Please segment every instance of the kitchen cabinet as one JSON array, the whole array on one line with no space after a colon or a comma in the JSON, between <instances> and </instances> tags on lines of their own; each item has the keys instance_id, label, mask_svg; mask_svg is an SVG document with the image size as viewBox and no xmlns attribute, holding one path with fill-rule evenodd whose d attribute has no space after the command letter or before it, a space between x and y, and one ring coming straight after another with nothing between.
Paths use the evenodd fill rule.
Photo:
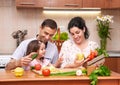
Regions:
<instances>
[{"instance_id":1,"label":"kitchen cabinet","mask_svg":"<svg viewBox=\"0 0 120 85\"><path fill-rule=\"evenodd\" d=\"M116 8L120 8L120 0L105 0L105 8L112 8L110 9Z\"/></svg>"},{"instance_id":2,"label":"kitchen cabinet","mask_svg":"<svg viewBox=\"0 0 120 85\"><path fill-rule=\"evenodd\" d=\"M18 7L22 7L20 8L24 7L37 8L44 8L42 7L46 8L44 7L55 8L81 8L82 6L82 0L16 0L16 6Z\"/></svg>"},{"instance_id":3,"label":"kitchen cabinet","mask_svg":"<svg viewBox=\"0 0 120 85\"><path fill-rule=\"evenodd\" d=\"M114 57L116 56L112 57L106 57L105 60L105 64L104 62L105 66L106 66L113 71L120 73L120 57Z\"/></svg>"},{"instance_id":4,"label":"kitchen cabinet","mask_svg":"<svg viewBox=\"0 0 120 85\"><path fill-rule=\"evenodd\" d=\"M120 0L15 0L16 4L16 7L26 8L24 7L29 8L46 8L44 7L53 8L57 8L57 9L61 8L59 9L64 8L65 10L65 8L69 9L69 8L73 9L71 8L78 8L76 9L81 8L107 8L105 9L114 8L120 8Z\"/></svg>"},{"instance_id":5,"label":"kitchen cabinet","mask_svg":"<svg viewBox=\"0 0 120 85\"><path fill-rule=\"evenodd\" d=\"M82 0L51 0L51 6L49 7L58 8L81 8L82 6Z\"/></svg>"},{"instance_id":6,"label":"kitchen cabinet","mask_svg":"<svg viewBox=\"0 0 120 85\"><path fill-rule=\"evenodd\" d=\"M103 0L83 0L83 8L104 8L105 6L105 1Z\"/></svg>"},{"instance_id":7,"label":"kitchen cabinet","mask_svg":"<svg viewBox=\"0 0 120 85\"><path fill-rule=\"evenodd\" d=\"M36 7L36 1L34 0L15 0L16 6L19 7Z\"/></svg>"},{"instance_id":8,"label":"kitchen cabinet","mask_svg":"<svg viewBox=\"0 0 120 85\"><path fill-rule=\"evenodd\" d=\"M15 0L16 6L16 7L21 8L39 8L46 7L50 7L50 0Z\"/></svg>"},{"instance_id":9,"label":"kitchen cabinet","mask_svg":"<svg viewBox=\"0 0 120 85\"><path fill-rule=\"evenodd\" d=\"M37 5L35 6L43 8L44 7L50 7L51 0L36 0Z\"/></svg>"}]
</instances>

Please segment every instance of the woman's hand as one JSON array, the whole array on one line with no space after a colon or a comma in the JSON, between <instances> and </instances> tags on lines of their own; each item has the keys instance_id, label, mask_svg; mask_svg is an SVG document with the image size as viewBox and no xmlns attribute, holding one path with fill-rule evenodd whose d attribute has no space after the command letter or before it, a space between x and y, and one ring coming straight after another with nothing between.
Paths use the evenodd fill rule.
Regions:
<instances>
[{"instance_id":1,"label":"woman's hand","mask_svg":"<svg viewBox=\"0 0 120 85\"><path fill-rule=\"evenodd\" d=\"M82 60L78 60L77 56L74 62L75 66L77 66L78 67L83 65L84 63L84 57Z\"/></svg>"}]
</instances>

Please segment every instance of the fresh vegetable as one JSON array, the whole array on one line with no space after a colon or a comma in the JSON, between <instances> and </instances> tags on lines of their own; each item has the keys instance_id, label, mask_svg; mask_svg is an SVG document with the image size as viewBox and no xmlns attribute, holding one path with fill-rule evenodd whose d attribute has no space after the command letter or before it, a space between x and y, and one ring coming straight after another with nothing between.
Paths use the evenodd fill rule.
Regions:
<instances>
[{"instance_id":1,"label":"fresh vegetable","mask_svg":"<svg viewBox=\"0 0 120 85\"><path fill-rule=\"evenodd\" d=\"M76 70L67 71L59 70L54 71L56 72L51 72L50 70L50 76L76 76ZM83 68L78 69L79 71L80 69L82 74L80 75L86 75L87 73L87 72L86 68L82 67ZM40 74L40 76L44 75L43 71L45 70L43 69L49 69L47 68L42 68L42 74Z\"/></svg>"},{"instance_id":2,"label":"fresh vegetable","mask_svg":"<svg viewBox=\"0 0 120 85\"><path fill-rule=\"evenodd\" d=\"M51 72L53 72L57 71L57 68L56 68L52 65L48 66L46 66L41 69L47 69L45 68L50 69Z\"/></svg>"},{"instance_id":3,"label":"fresh vegetable","mask_svg":"<svg viewBox=\"0 0 120 85\"><path fill-rule=\"evenodd\" d=\"M38 55L39 54L36 54L32 55L32 60L34 60Z\"/></svg>"},{"instance_id":4,"label":"fresh vegetable","mask_svg":"<svg viewBox=\"0 0 120 85\"><path fill-rule=\"evenodd\" d=\"M87 69L83 67L81 68L82 74L83 75L87 75Z\"/></svg>"},{"instance_id":5,"label":"fresh vegetable","mask_svg":"<svg viewBox=\"0 0 120 85\"><path fill-rule=\"evenodd\" d=\"M89 61L95 58L96 56L97 58L97 54L98 55L96 51L91 51L87 58L84 60L84 63Z\"/></svg>"},{"instance_id":6,"label":"fresh vegetable","mask_svg":"<svg viewBox=\"0 0 120 85\"><path fill-rule=\"evenodd\" d=\"M42 75L45 76L49 76L50 74L50 69L49 69L45 68L47 69L42 69Z\"/></svg>"},{"instance_id":7,"label":"fresh vegetable","mask_svg":"<svg viewBox=\"0 0 120 85\"><path fill-rule=\"evenodd\" d=\"M60 35L57 33L52 37L52 40L59 40L58 38L60 38L60 40L65 40L66 40L70 37L68 37L68 33L66 32L61 32Z\"/></svg>"},{"instance_id":8,"label":"fresh vegetable","mask_svg":"<svg viewBox=\"0 0 120 85\"><path fill-rule=\"evenodd\" d=\"M30 68L31 70L35 69L35 66L31 66Z\"/></svg>"},{"instance_id":9,"label":"fresh vegetable","mask_svg":"<svg viewBox=\"0 0 120 85\"><path fill-rule=\"evenodd\" d=\"M89 60L91 60L96 57L97 57L98 54L96 50L92 51L91 50L89 57L88 55Z\"/></svg>"},{"instance_id":10,"label":"fresh vegetable","mask_svg":"<svg viewBox=\"0 0 120 85\"><path fill-rule=\"evenodd\" d=\"M60 34L60 40L67 40L68 38L68 33L67 32L63 32L61 33Z\"/></svg>"},{"instance_id":11,"label":"fresh vegetable","mask_svg":"<svg viewBox=\"0 0 120 85\"><path fill-rule=\"evenodd\" d=\"M41 65L39 64L35 64L35 70L40 70L41 69Z\"/></svg>"},{"instance_id":12,"label":"fresh vegetable","mask_svg":"<svg viewBox=\"0 0 120 85\"><path fill-rule=\"evenodd\" d=\"M98 53L98 56L104 54L105 57L108 57L109 55L106 50L105 50L98 48L96 49Z\"/></svg>"},{"instance_id":13,"label":"fresh vegetable","mask_svg":"<svg viewBox=\"0 0 120 85\"><path fill-rule=\"evenodd\" d=\"M16 69L15 67L14 73L16 77L21 77L24 73L24 69L21 67L17 67Z\"/></svg>"},{"instance_id":14,"label":"fresh vegetable","mask_svg":"<svg viewBox=\"0 0 120 85\"><path fill-rule=\"evenodd\" d=\"M79 76L83 75L82 74L82 69L81 71L80 69L76 71L76 75Z\"/></svg>"},{"instance_id":15,"label":"fresh vegetable","mask_svg":"<svg viewBox=\"0 0 120 85\"><path fill-rule=\"evenodd\" d=\"M61 72L55 73L51 73L50 76L75 76L76 75L76 71L70 71L66 72Z\"/></svg>"},{"instance_id":16,"label":"fresh vegetable","mask_svg":"<svg viewBox=\"0 0 120 85\"><path fill-rule=\"evenodd\" d=\"M91 84L92 85L96 85L98 81L97 77L100 76L110 76L111 72L109 68L105 66L101 65L98 69L94 70L89 76L89 77L91 81L90 85Z\"/></svg>"},{"instance_id":17,"label":"fresh vegetable","mask_svg":"<svg viewBox=\"0 0 120 85\"><path fill-rule=\"evenodd\" d=\"M79 53L75 56L77 56L77 60L81 60L84 59L84 54L83 53Z\"/></svg>"}]
</instances>

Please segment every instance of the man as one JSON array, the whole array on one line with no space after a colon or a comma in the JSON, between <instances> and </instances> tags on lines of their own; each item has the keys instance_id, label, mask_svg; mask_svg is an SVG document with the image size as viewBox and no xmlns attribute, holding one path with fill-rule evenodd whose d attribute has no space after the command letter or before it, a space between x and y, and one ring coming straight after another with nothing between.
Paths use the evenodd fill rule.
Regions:
<instances>
[{"instance_id":1,"label":"man","mask_svg":"<svg viewBox=\"0 0 120 85\"><path fill-rule=\"evenodd\" d=\"M39 33L36 38L29 39L25 40L22 42L21 43L17 48L13 54L11 59L9 63L6 65L5 69L8 70L15 69L13 68L26 66L31 62L32 58L32 55L34 54L26 55L26 53L27 47L30 41L35 40L36 40L36 39L41 41L45 43L46 43L46 49L45 58L49 60L52 64L54 64L58 58L58 50L55 44L52 43L48 40L51 40L52 36L54 35L57 30L57 25L55 21L51 19L46 19L41 25Z\"/></svg>"}]
</instances>

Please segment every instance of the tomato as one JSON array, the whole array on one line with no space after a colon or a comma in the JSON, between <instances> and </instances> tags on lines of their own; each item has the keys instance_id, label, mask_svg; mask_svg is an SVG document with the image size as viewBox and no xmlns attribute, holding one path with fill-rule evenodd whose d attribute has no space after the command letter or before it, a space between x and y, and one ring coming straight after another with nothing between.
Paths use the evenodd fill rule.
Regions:
<instances>
[{"instance_id":1,"label":"tomato","mask_svg":"<svg viewBox=\"0 0 120 85\"><path fill-rule=\"evenodd\" d=\"M50 74L50 69L47 68L42 70L42 74L45 76L49 76Z\"/></svg>"},{"instance_id":2,"label":"tomato","mask_svg":"<svg viewBox=\"0 0 120 85\"><path fill-rule=\"evenodd\" d=\"M92 60L95 56L95 53L93 52L91 52L91 54Z\"/></svg>"},{"instance_id":3,"label":"tomato","mask_svg":"<svg viewBox=\"0 0 120 85\"><path fill-rule=\"evenodd\" d=\"M98 54L97 50L93 50L95 51L91 51L89 57L90 57L90 61L91 60L97 56Z\"/></svg>"},{"instance_id":4,"label":"tomato","mask_svg":"<svg viewBox=\"0 0 120 85\"><path fill-rule=\"evenodd\" d=\"M41 69L41 65L39 64L35 64L35 70L40 70Z\"/></svg>"},{"instance_id":5,"label":"tomato","mask_svg":"<svg viewBox=\"0 0 120 85\"><path fill-rule=\"evenodd\" d=\"M98 54L98 51L96 49L94 52L95 58Z\"/></svg>"},{"instance_id":6,"label":"tomato","mask_svg":"<svg viewBox=\"0 0 120 85\"><path fill-rule=\"evenodd\" d=\"M88 61L92 60L92 56L90 54L88 57Z\"/></svg>"}]
</instances>

